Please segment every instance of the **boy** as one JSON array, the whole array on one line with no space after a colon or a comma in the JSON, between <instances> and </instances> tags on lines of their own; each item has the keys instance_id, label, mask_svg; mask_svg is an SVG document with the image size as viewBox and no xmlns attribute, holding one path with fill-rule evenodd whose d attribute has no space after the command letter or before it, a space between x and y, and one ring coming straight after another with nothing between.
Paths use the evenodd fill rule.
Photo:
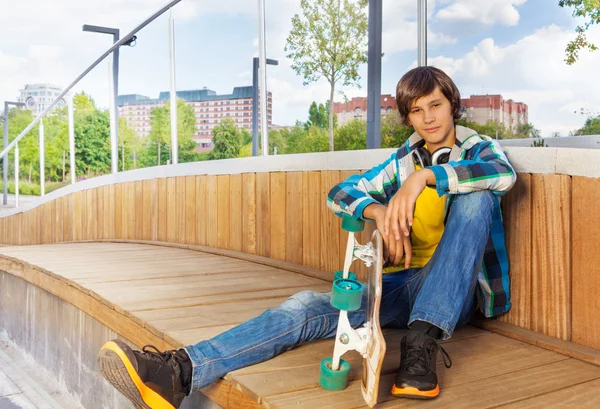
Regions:
<instances>
[{"instance_id":1,"label":"boy","mask_svg":"<svg viewBox=\"0 0 600 409\"><path fill-rule=\"evenodd\" d=\"M328 207L338 215L345 213L366 220L374 220L384 239L386 267L380 318L382 326L409 328L401 344L401 362L392 391L395 396L411 398L435 398L440 393L436 373L437 340L450 338L454 329L468 322L477 305L488 318L502 314L510 309L508 266L499 200L515 183L516 175L499 143L456 124L460 117L461 100L457 87L443 71L432 67L418 67L405 74L397 85L397 107L405 124L414 127L415 133L389 159L362 175L354 175L333 188L328 195ZM233 370L267 360L302 343L335 335L338 311L329 304L329 295L305 291L291 297L284 303L210 340L176 350L162 352L148 346L137 352L118 340L108 341L99 352L99 364L104 377L138 406L156 408L178 408L185 396L213 382ZM358 328L365 320L365 309L349 313L350 324ZM447 367L451 365L450 357L442 349Z\"/></svg>"}]
</instances>

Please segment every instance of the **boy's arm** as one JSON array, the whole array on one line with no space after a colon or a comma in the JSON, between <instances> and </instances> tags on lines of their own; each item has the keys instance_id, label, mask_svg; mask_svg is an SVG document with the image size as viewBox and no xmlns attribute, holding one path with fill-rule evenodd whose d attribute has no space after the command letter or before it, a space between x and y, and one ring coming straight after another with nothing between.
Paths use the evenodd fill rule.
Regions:
<instances>
[{"instance_id":1,"label":"boy's arm","mask_svg":"<svg viewBox=\"0 0 600 409\"><path fill-rule=\"evenodd\" d=\"M477 151L472 160L464 160L428 167L435 173L435 183L439 196L446 194L464 194L482 190L491 190L496 196L500 196L508 192L516 181L516 173L508 160L504 151L496 141L484 141L474 147Z\"/></svg>"},{"instance_id":2,"label":"boy's arm","mask_svg":"<svg viewBox=\"0 0 600 409\"><path fill-rule=\"evenodd\" d=\"M340 216L344 213L348 214L357 219L370 219L363 214L366 207L374 203L386 205L398 189L396 173L397 167L396 155L394 152L389 159L365 173L361 175L353 175L331 189L328 195L327 205L336 215Z\"/></svg>"}]
</instances>

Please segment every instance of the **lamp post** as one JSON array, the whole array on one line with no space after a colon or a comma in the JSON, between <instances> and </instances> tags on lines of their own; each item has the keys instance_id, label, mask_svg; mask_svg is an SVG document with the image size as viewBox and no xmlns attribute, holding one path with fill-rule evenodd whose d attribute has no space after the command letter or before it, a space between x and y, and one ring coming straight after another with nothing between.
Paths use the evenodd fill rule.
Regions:
<instances>
[{"instance_id":1,"label":"lamp post","mask_svg":"<svg viewBox=\"0 0 600 409\"><path fill-rule=\"evenodd\" d=\"M259 88L259 58L255 57L253 60L253 88L252 111L252 156L258 156L258 110ZM278 65L278 61L271 59L266 59L266 65ZM266 104L267 108L268 110L268 104ZM268 125L268 119L267 121L267 127Z\"/></svg>"},{"instance_id":2,"label":"lamp post","mask_svg":"<svg viewBox=\"0 0 600 409\"><path fill-rule=\"evenodd\" d=\"M418 66L427 66L427 0L418 0L418 18L417 16L418 24Z\"/></svg>"},{"instance_id":3,"label":"lamp post","mask_svg":"<svg viewBox=\"0 0 600 409\"><path fill-rule=\"evenodd\" d=\"M4 150L6 150L8 143L8 133L9 111L9 106L11 105L19 107L26 105L19 102L14 102L6 101L4 105ZM3 180L4 184L3 189L3 204L6 205L8 204L8 151L3 159Z\"/></svg>"},{"instance_id":4,"label":"lamp post","mask_svg":"<svg viewBox=\"0 0 600 409\"><path fill-rule=\"evenodd\" d=\"M382 39L382 20L383 0L369 0L368 46L368 84L367 107L367 149L376 149L380 148L381 136L381 83Z\"/></svg>"}]
</instances>

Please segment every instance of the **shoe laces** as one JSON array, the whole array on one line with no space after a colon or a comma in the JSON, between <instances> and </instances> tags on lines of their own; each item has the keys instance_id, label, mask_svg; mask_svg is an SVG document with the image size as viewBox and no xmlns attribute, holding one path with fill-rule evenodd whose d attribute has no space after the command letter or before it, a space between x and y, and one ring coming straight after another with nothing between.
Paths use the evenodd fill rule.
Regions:
<instances>
[{"instance_id":1,"label":"shoe laces","mask_svg":"<svg viewBox=\"0 0 600 409\"><path fill-rule=\"evenodd\" d=\"M436 341L427 335L424 342L406 343L406 354L403 358L401 364L403 369L410 373L417 374L425 374L430 370L429 366L433 353L437 348L441 351L443 358L445 367L449 369L452 365L452 361L449 355L442 346L438 345Z\"/></svg>"},{"instance_id":2,"label":"shoe laces","mask_svg":"<svg viewBox=\"0 0 600 409\"><path fill-rule=\"evenodd\" d=\"M155 346L151 345L146 345L142 348L142 352L150 359L157 362L168 364L172 360L177 362L190 360L189 359L186 354L177 354L178 350L169 350L162 352L158 350Z\"/></svg>"}]
</instances>

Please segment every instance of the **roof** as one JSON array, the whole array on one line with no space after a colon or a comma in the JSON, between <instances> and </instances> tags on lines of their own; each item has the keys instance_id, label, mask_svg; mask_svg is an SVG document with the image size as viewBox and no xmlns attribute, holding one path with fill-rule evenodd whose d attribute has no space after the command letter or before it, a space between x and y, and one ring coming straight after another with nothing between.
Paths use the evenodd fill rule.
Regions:
<instances>
[{"instance_id":1,"label":"roof","mask_svg":"<svg viewBox=\"0 0 600 409\"><path fill-rule=\"evenodd\" d=\"M242 87L234 87L232 94L223 94L219 95L214 91L206 88L194 90L185 90L176 92L177 98L188 102L221 100L228 99L241 99L252 98L253 94L253 86L246 86ZM167 102L170 98L170 92L164 91L159 94L159 98L154 99L138 94L120 95L118 98L118 105L138 105Z\"/></svg>"}]
</instances>

